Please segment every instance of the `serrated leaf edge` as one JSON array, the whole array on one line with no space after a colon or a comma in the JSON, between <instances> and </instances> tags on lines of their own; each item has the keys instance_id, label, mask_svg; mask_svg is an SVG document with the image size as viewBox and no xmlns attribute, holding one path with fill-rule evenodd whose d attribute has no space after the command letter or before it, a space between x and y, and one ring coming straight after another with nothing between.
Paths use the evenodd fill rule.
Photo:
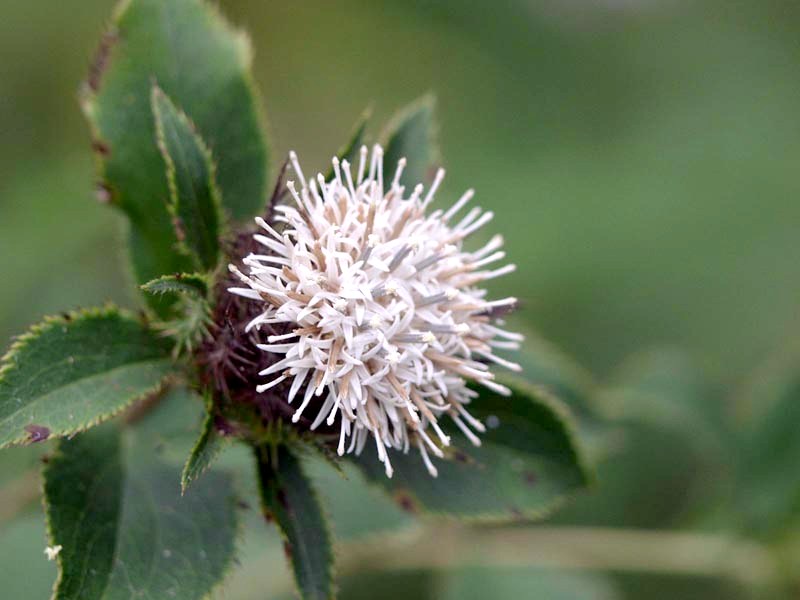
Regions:
<instances>
[{"instance_id":1,"label":"serrated leaf edge","mask_svg":"<svg viewBox=\"0 0 800 600\"><path fill-rule=\"evenodd\" d=\"M139 286L141 290L154 295L162 295L170 293L185 294L190 294L195 293L202 297L208 293L208 280L203 274L197 273L183 273L172 275L165 275L149 281ZM180 284L189 281L198 284L186 283L182 286L178 285L171 289L165 286L161 290L156 287L160 284L166 284L173 282ZM202 291L198 286L203 285Z\"/></svg>"},{"instance_id":2,"label":"serrated leaf edge","mask_svg":"<svg viewBox=\"0 0 800 600\"><path fill-rule=\"evenodd\" d=\"M228 229L226 213L223 209L220 191L216 182L216 176L217 166L210 149L200 135L198 129L183 109L174 102L155 82L151 89L151 95L150 102L155 124L156 142L166 166L166 176L170 197L166 204L167 210L174 221L180 217L179 208L181 201L177 187L175 162L168 149L164 135L163 115L158 105L159 98L163 99L175 112L179 121L189 130L192 140L196 144L204 158L208 171L207 184L209 188L212 205L217 216L217 250L214 265L204 265L201 258L188 246L176 230L177 245L183 254L193 259L200 268L213 270L219 263L222 256L222 245L220 241L225 236Z\"/></svg>"},{"instance_id":3,"label":"serrated leaf edge","mask_svg":"<svg viewBox=\"0 0 800 600\"><path fill-rule=\"evenodd\" d=\"M118 316L136 321L136 315L114 306L109 305L103 308L99 307L69 311L61 315L49 315L44 317L42 321L33 325L24 333L16 337L7 351L0 359L0 383L2 383L6 373L14 367L13 358L20 352L32 341L43 333L55 327L61 327L86 318L100 318L112 316ZM117 409L99 416L81 426L57 434L52 432L51 437L58 438L68 437L96 426L117 416L138 402L159 392L166 384L174 374L168 372L157 384L132 398L126 403ZM0 450L11 447L25 445L24 439L16 439L0 445ZM165 353L164 360L169 360L169 354ZM145 325L146 321L142 319L137 319Z\"/></svg>"},{"instance_id":4,"label":"serrated leaf edge","mask_svg":"<svg viewBox=\"0 0 800 600\"><path fill-rule=\"evenodd\" d=\"M262 194L266 200L270 186L270 143L271 135L265 105L261 96L260 89L255 80L252 69L254 54L253 45L249 34L246 30L236 27L226 18L218 4L202 1L216 25L236 40L241 69L241 76L247 90L251 94L254 115L262 144L266 162ZM236 216L223 211L231 222L238 220ZM245 218L250 219L251 215Z\"/></svg>"},{"instance_id":5,"label":"serrated leaf edge","mask_svg":"<svg viewBox=\"0 0 800 600\"><path fill-rule=\"evenodd\" d=\"M235 41L242 80L247 91L252 99L252 107L265 161L262 195L266 196L269 186L270 134L266 112L259 88L256 84L252 69L254 52L252 43L246 31L231 24L223 14L219 6L205 0L199 0L209 15L210 28L216 27L228 34ZM89 73L83 81L78 94L78 103L86 121L94 145L107 147L95 115L97 98L102 88L102 75L112 60L114 47L119 41L119 24L135 0L119 0L112 11L111 17L103 29L100 41L95 50ZM130 238L133 225L130 213L116 200L115 190L110 184L107 176L106 161L101 153L93 152L95 170L99 183L110 193L109 202L128 216L126 237ZM136 269L132 260L130 243L126 243L127 266L126 270L130 279L136 286ZM100 78L95 82L96 90L92 85L92 69L100 69ZM224 214L232 220L239 219L243 215L231 215L224 209ZM104 64L97 64L101 59Z\"/></svg>"},{"instance_id":6,"label":"serrated leaf edge","mask_svg":"<svg viewBox=\"0 0 800 600\"><path fill-rule=\"evenodd\" d=\"M211 463L221 452L227 442L225 438L221 437L214 429L214 417L212 412L207 409L201 428L201 433L194 445L185 463L181 473L181 495L185 495L190 485L198 479L211 468ZM192 477L189 472L191 467L199 456L201 452L207 444L215 442L214 437L217 437L217 445L209 459L207 464Z\"/></svg>"},{"instance_id":7,"label":"serrated leaf edge","mask_svg":"<svg viewBox=\"0 0 800 600\"><path fill-rule=\"evenodd\" d=\"M336 600L338 589L336 581L335 548L335 540L332 529L332 522L326 506L321 500L312 480L305 471L303 463L304 448L294 440L284 444L288 452L294 452L300 472L308 483L311 498L319 509L323 522L324 532L329 542L330 554L330 559L327 564L328 568L327 574L331 583L327 600ZM306 598L302 592L294 567L294 557L287 557L294 589L300 599ZM262 448L254 448L254 458L256 462L256 476L259 486L259 494L263 494L258 463L265 459L262 455ZM288 543L288 537L276 518L274 523L284 543ZM263 499L261 500L262 508L264 505Z\"/></svg>"}]
</instances>

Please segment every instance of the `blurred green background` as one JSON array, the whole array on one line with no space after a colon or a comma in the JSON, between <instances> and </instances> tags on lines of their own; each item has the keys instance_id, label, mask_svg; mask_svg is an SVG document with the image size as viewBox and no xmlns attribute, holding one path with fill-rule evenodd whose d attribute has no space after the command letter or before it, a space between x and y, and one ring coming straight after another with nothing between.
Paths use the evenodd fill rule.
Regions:
<instances>
[{"instance_id":1,"label":"blurred green background","mask_svg":"<svg viewBox=\"0 0 800 600\"><path fill-rule=\"evenodd\" d=\"M800 242L800 70L800 4L786 0L719 1L643 0L394 0L309 0L298 2L227 0L220 3L228 17L251 34L255 49L254 71L267 110L274 162L295 148L306 163L321 169L366 106L373 106L373 126L425 91L437 94L446 196L475 187L479 203L496 211L493 229L502 232L518 272L497 283L496 290L523 299L522 320L604 379L628 356L643 347L673 345L684 349L707 378L723 386L739 382L771 353L790 344L800 330ZM114 0L0 0L0 339L5 340L45 313L112 300L133 307L136 302L119 240L123 219L94 200L94 173L87 129L76 102L77 91ZM651 598L731 597L727 591L710 592L688 580L642 583L633 576L597 583L593 574L552 572L543 580L540 598L606 598L648 587ZM6 529L0 553L11 553L15 541L43 535L37 514ZM443 598L479 598L473 575L452 572ZM510 597L526 597L528 569L501 576ZM40 585L7 597L44 598L54 574L44 562ZM664 486L680 493L686 473L679 465ZM420 585L440 586L440 579L421 573L412 579ZM671 518L643 520L645 526L674 526ZM623 516L606 522L634 525Z\"/></svg>"}]
</instances>

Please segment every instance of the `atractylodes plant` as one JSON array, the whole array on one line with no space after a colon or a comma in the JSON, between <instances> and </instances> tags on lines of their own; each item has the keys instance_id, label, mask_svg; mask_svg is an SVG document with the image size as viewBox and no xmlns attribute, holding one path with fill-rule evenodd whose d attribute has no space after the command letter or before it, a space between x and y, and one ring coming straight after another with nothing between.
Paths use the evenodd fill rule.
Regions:
<instances>
[{"instance_id":1,"label":"atractylodes plant","mask_svg":"<svg viewBox=\"0 0 800 600\"><path fill-rule=\"evenodd\" d=\"M247 499L235 488L237 468L221 459L232 444L250 447L263 514L280 528L302 598L333 598L333 549L325 510L304 465L314 454L347 473L353 489L371 480L411 513L431 512L474 521L501 522L542 517L587 483L587 473L566 408L550 392L503 373L521 370L504 352L517 350L523 338L504 326L504 317L517 305L514 298L490 299L483 284L514 269L496 264L504 258L500 235L476 244L467 239L490 221L492 214L470 206L471 190L443 209L434 204L445 173L434 169L433 104L427 97L399 113L370 152L365 145L366 119L362 119L325 174L306 177L294 152L271 183L262 117L249 72L248 41L201 0L132 0L122 3L100 45L82 96L101 175L101 197L127 215L129 256L147 308L136 314L112 307L72 312L47 319L13 342L0 371L0 447L59 439L44 468L44 490L50 538L47 557L59 561L55 598L166 597L203 598L222 580L234 557L238 510ZM182 457L174 458L188 436L196 440Z\"/></svg>"}]
</instances>

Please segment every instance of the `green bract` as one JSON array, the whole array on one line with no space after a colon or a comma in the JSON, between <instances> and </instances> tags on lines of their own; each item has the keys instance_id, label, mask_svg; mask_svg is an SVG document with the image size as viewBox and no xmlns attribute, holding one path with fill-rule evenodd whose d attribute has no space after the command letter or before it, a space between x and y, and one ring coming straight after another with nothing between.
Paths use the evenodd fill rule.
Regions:
<instances>
[{"instance_id":1,"label":"green bract","mask_svg":"<svg viewBox=\"0 0 800 600\"><path fill-rule=\"evenodd\" d=\"M214 422L214 416L209 404L207 404L205 417L201 427L200 435L187 460L181 475L181 489L184 494L190 484L196 480L207 470L218 453L222 450L223 440L217 431Z\"/></svg>"},{"instance_id":2,"label":"green bract","mask_svg":"<svg viewBox=\"0 0 800 600\"><path fill-rule=\"evenodd\" d=\"M193 273L189 274L178 273L174 275L166 275L150 281L140 286L142 290L150 294L186 294L195 296L204 297L207 293L208 282L206 277L202 275Z\"/></svg>"}]
</instances>

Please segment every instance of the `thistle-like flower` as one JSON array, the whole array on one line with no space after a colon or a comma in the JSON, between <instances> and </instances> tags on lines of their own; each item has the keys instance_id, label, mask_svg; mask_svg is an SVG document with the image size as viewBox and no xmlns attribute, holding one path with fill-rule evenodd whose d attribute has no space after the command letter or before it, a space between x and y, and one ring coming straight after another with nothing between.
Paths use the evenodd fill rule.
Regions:
<instances>
[{"instance_id":1,"label":"thistle-like flower","mask_svg":"<svg viewBox=\"0 0 800 600\"><path fill-rule=\"evenodd\" d=\"M496 355L497 349L518 349L522 336L502 329L499 317L516 305L515 297L489 301L480 283L514 271L514 264L493 269L488 266L504 258L502 237L496 236L474 253L463 249L464 240L491 220L494 214L474 208L456 222L455 218L474 195L469 189L450 209L426 213L444 177L440 168L427 192L418 184L408 195L400 182L406 160L401 159L388 185L384 184L383 151L377 144L370 156L363 146L355 176L348 162L333 159L334 178L327 182L321 174L307 182L294 152L289 158L300 185L286 183L294 204L278 205L271 222L255 219L263 232L254 236L264 252L243 257L243 270L232 264L229 268L247 287L231 287L228 291L259 303L261 312L246 325L246 330L289 331L278 335L267 335L256 347L279 356L258 374L265 379L256 386L259 395L286 381L289 403L297 402L292 418L295 423L311 405L312 431L324 422L339 429L338 453L361 452L371 435L388 477L393 474L388 448L404 451L416 446L431 476L438 473L428 453L441 457L450 439L442 425L443 416L449 418L475 446L481 443L475 432L484 432L484 425L467 410L477 393L467 385L472 382L506 396L510 390L495 381L489 362L517 371L521 367Z\"/></svg>"}]
</instances>

